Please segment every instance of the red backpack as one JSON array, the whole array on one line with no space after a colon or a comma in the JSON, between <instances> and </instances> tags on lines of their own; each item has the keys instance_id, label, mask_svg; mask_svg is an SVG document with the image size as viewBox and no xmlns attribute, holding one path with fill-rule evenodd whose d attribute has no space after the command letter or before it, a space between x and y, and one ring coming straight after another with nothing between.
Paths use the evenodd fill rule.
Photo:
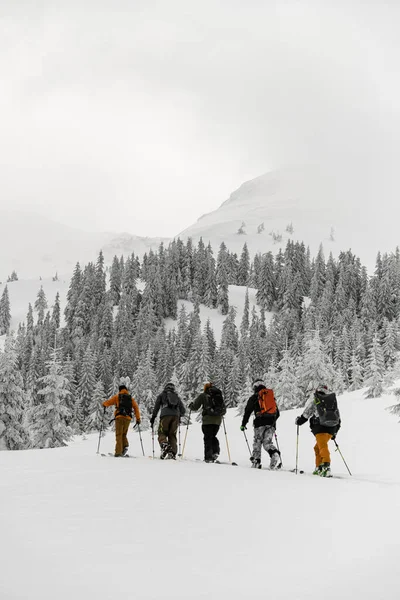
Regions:
<instances>
[{"instance_id":1,"label":"red backpack","mask_svg":"<svg viewBox=\"0 0 400 600\"><path fill-rule=\"evenodd\" d=\"M264 388L258 392L258 402L260 407L260 411L256 413L256 416L259 416L267 414L272 415L276 414L277 410L277 407L275 399L273 390Z\"/></svg>"}]
</instances>

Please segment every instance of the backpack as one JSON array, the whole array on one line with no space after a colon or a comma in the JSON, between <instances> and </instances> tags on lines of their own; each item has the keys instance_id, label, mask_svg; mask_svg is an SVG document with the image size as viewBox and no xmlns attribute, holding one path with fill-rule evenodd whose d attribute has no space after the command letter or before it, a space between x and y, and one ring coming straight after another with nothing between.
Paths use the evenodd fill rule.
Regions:
<instances>
[{"instance_id":1,"label":"backpack","mask_svg":"<svg viewBox=\"0 0 400 600\"><path fill-rule=\"evenodd\" d=\"M207 390L206 395L207 400L203 409L203 416L222 416L226 414L226 409L221 390L216 387L212 386Z\"/></svg>"},{"instance_id":2,"label":"backpack","mask_svg":"<svg viewBox=\"0 0 400 600\"><path fill-rule=\"evenodd\" d=\"M179 399L178 395L174 392L170 390L166 390L164 394L164 403L163 401L164 406L166 406L171 409L177 409L179 405Z\"/></svg>"},{"instance_id":3,"label":"backpack","mask_svg":"<svg viewBox=\"0 0 400 600\"><path fill-rule=\"evenodd\" d=\"M340 415L339 411L336 397L335 393L326 394L316 391L314 397L315 404L317 409L318 416L320 424L327 427L335 427L339 425L340 419Z\"/></svg>"},{"instance_id":4,"label":"backpack","mask_svg":"<svg viewBox=\"0 0 400 600\"><path fill-rule=\"evenodd\" d=\"M276 415L277 411L277 407L275 399L273 389L262 388L258 393L258 402L260 409L256 414L256 416L269 415Z\"/></svg>"},{"instance_id":5,"label":"backpack","mask_svg":"<svg viewBox=\"0 0 400 600\"><path fill-rule=\"evenodd\" d=\"M132 396L128 393L119 393L119 402L116 416L119 416L132 417Z\"/></svg>"}]
</instances>

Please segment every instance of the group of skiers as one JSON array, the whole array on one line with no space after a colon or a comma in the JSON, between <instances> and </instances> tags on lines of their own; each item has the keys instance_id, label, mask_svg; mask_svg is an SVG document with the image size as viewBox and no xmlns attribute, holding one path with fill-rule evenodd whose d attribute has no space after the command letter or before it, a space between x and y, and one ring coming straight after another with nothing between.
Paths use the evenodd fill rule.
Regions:
<instances>
[{"instance_id":1,"label":"group of skiers","mask_svg":"<svg viewBox=\"0 0 400 600\"><path fill-rule=\"evenodd\" d=\"M254 415L253 425L254 429L253 450L250 458L253 468L261 468L261 452L263 446L270 458L269 468L275 470L283 467L279 449L274 443L274 437L276 442L276 422L280 415L273 390L267 387L260 378L253 382L253 393L246 404L240 429L245 433L246 427L253 412ZM301 415L296 418L297 429L309 419L311 430L317 440L314 449L316 466L313 474L331 478L328 442L335 437L340 427L340 417L335 393L329 393L327 386L321 385L314 392L307 403ZM159 411L160 415L158 431L158 439L161 450L160 459L176 459L178 450L177 433L181 418L185 416L186 409L175 388L174 383L168 383L156 400L150 421L152 432ZM222 393L212 382L205 383L203 392L192 402L188 406L190 413L202 409L202 429L204 441L204 461L208 463L217 461L220 453L220 445L217 435L226 412L226 408ZM116 437L115 458L127 455L129 443L126 435L134 412L137 426L141 424L139 406L124 385L120 385L119 393L102 403L104 407L115 406L115 433Z\"/></svg>"}]
</instances>

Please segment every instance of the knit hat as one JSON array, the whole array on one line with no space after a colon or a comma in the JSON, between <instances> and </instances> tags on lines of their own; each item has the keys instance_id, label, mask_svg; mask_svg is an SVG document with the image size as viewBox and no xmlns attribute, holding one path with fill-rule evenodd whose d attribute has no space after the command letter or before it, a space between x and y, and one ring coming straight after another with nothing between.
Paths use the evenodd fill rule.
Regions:
<instances>
[{"instance_id":1,"label":"knit hat","mask_svg":"<svg viewBox=\"0 0 400 600\"><path fill-rule=\"evenodd\" d=\"M255 389L262 386L265 387L265 383L264 382L261 378L258 378L254 380L252 386L253 384L253 388Z\"/></svg>"}]
</instances>

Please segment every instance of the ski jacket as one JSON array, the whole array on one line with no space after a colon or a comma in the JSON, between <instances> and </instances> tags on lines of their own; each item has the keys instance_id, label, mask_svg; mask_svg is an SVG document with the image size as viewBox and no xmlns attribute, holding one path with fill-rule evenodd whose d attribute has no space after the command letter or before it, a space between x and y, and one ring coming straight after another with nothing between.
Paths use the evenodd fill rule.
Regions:
<instances>
[{"instance_id":1,"label":"ski jacket","mask_svg":"<svg viewBox=\"0 0 400 600\"><path fill-rule=\"evenodd\" d=\"M265 386L260 385L256 389L255 393L250 397L246 405L242 421L242 426L246 426L249 420L252 413L254 412L255 415L260 411L260 406L258 400L258 395L260 390L265 389ZM276 426L276 420L279 418L280 414L278 407L275 416L267 413L259 416L255 416L253 424L254 428L265 426Z\"/></svg>"},{"instance_id":2,"label":"ski jacket","mask_svg":"<svg viewBox=\"0 0 400 600\"><path fill-rule=\"evenodd\" d=\"M125 388L120 392L104 402L103 401L103 406L107 407L115 405L116 407L114 414L115 418L120 419L126 419L130 421L131 417L118 414L119 400L119 393L129 393L127 389ZM140 420L140 413L138 405L132 396L132 407L135 414L136 420Z\"/></svg>"},{"instance_id":3,"label":"ski jacket","mask_svg":"<svg viewBox=\"0 0 400 600\"><path fill-rule=\"evenodd\" d=\"M152 417L152 421L156 420L157 415L161 408L160 418L167 416L176 416L180 417L185 415L186 410L184 405L179 397L179 401L177 406L173 408L168 405L167 394L165 390L157 397L153 410Z\"/></svg>"},{"instance_id":4,"label":"ski jacket","mask_svg":"<svg viewBox=\"0 0 400 600\"><path fill-rule=\"evenodd\" d=\"M314 394L313 394L308 401L303 411L302 415L304 422L310 419L310 428L313 434L316 435L322 433L327 433L333 436L338 432L341 426L341 421L337 426L331 427L321 425L319 420L317 408L315 403Z\"/></svg>"},{"instance_id":5,"label":"ski jacket","mask_svg":"<svg viewBox=\"0 0 400 600\"><path fill-rule=\"evenodd\" d=\"M203 391L192 403L190 407L192 411L197 411L201 408L205 408L207 405L207 394ZM203 414L202 417L202 423L205 425L216 425L220 426L222 422L222 416L211 415Z\"/></svg>"}]
</instances>

